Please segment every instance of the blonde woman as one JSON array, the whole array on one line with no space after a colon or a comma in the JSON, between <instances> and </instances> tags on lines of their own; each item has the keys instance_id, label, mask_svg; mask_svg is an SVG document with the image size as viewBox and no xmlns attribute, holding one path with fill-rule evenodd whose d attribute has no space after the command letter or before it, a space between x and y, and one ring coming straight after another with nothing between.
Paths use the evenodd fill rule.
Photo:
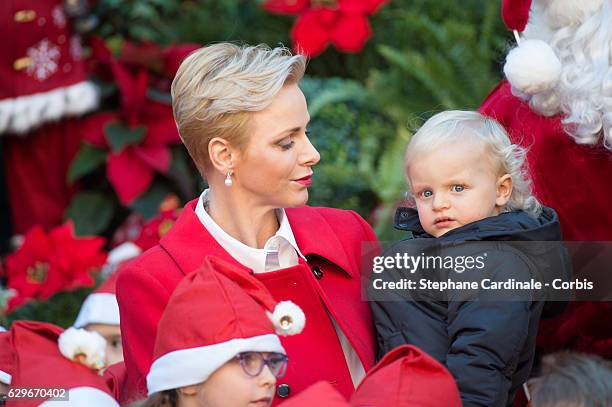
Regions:
<instances>
[{"instance_id":1,"label":"blonde woman","mask_svg":"<svg viewBox=\"0 0 612 407\"><path fill-rule=\"evenodd\" d=\"M290 299L303 309L309 322L301 336L282 340L291 363L285 376L276 383L276 400L282 401L318 380L333 382L347 398L374 361L374 336L370 309L360 294L360 253L362 242L376 240L371 228L355 212L305 206L319 154L308 138L309 115L305 98L298 85L304 73L306 61L302 55L292 55L287 49L219 43L197 50L183 61L172 84L173 109L178 128L185 146L209 186L199 197L188 203L172 229L151 249L120 271L117 287L125 360L133 393L145 394L145 376L151 364L158 322L170 295L183 276L196 269L207 255L217 256L256 276L276 298Z\"/></svg>"}]
</instances>

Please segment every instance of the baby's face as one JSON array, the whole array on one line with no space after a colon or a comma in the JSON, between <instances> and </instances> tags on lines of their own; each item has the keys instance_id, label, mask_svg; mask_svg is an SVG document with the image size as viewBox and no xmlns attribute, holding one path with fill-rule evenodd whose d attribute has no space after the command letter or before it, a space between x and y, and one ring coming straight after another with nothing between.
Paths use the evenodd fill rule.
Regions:
<instances>
[{"instance_id":1,"label":"baby's face","mask_svg":"<svg viewBox=\"0 0 612 407\"><path fill-rule=\"evenodd\" d=\"M508 200L499 184L501 179L483 147L473 142L455 143L429 151L416 153L407 167L407 175L413 190L420 221L425 231L437 238L451 230L475 221L499 214L500 209Z\"/></svg>"}]
</instances>

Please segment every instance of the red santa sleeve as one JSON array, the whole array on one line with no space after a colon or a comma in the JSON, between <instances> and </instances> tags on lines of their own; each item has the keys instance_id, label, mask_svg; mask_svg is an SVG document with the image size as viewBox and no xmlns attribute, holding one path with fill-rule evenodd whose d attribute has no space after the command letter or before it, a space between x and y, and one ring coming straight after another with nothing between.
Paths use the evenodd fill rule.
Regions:
<instances>
[{"instance_id":1,"label":"red santa sleeve","mask_svg":"<svg viewBox=\"0 0 612 407\"><path fill-rule=\"evenodd\" d=\"M157 331L157 326L171 293L165 286L146 270L141 270L139 262L130 262L121 270L117 283L117 297L119 305L124 358L128 376L128 392L134 396L129 399L138 399L139 395L146 396L146 376L151 365Z\"/></svg>"}]
</instances>

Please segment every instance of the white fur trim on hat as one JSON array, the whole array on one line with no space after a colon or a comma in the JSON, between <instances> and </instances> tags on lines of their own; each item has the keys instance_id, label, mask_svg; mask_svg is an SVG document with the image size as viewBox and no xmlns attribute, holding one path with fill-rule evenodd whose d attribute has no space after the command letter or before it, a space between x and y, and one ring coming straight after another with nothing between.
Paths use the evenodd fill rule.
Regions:
<instances>
[{"instance_id":1,"label":"white fur trim on hat","mask_svg":"<svg viewBox=\"0 0 612 407\"><path fill-rule=\"evenodd\" d=\"M99 99L98 89L90 82L84 81L65 87L54 89L50 91L8 99L0 100L0 134L9 133L26 134L31 130L47 122L57 120L63 117L83 114L97 107Z\"/></svg>"},{"instance_id":2,"label":"white fur trim on hat","mask_svg":"<svg viewBox=\"0 0 612 407\"><path fill-rule=\"evenodd\" d=\"M68 400L48 400L39 405L41 407L119 407L119 405L113 397L107 393L99 389L92 387L76 387L68 390Z\"/></svg>"},{"instance_id":3,"label":"white fur trim on hat","mask_svg":"<svg viewBox=\"0 0 612 407\"><path fill-rule=\"evenodd\" d=\"M201 347L172 351L160 357L154 361L147 376L148 396L161 391L202 383L215 371L241 352L274 352L286 354L277 335L273 334L266 334L249 338L235 338L225 342Z\"/></svg>"},{"instance_id":4,"label":"white fur trim on hat","mask_svg":"<svg viewBox=\"0 0 612 407\"><path fill-rule=\"evenodd\" d=\"M117 300L115 295L110 293L98 293L94 292L86 298L82 305L74 325L77 328L83 328L89 324L97 324L120 325L120 314Z\"/></svg>"},{"instance_id":5,"label":"white fur trim on hat","mask_svg":"<svg viewBox=\"0 0 612 407\"><path fill-rule=\"evenodd\" d=\"M6 332L7 331L6 328L5 328L2 326L0 326L0 332Z\"/></svg>"},{"instance_id":6,"label":"white fur trim on hat","mask_svg":"<svg viewBox=\"0 0 612 407\"><path fill-rule=\"evenodd\" d=\"M70 327L58 337L58 346L62 355L71 360L82 364L93 369L98 370L103 368L105 364L105 357L106 341L101 335L96 332Z\"/></svg>"},{"instance_id":7,"label":"white fur trim on hat","mask_svg":"<svg viewBox=\"0 0 612 407\"><path fill-rule=\"evenodd\" d=\"M0 383L5 383L3 384L9 385L11 384L12 376L8 373L1 370L0 371Z\"/></svg>"},{"instance_id":8,"label":"white fur trim on hat","mask_svg":"<svg viewBox=\"0 0 612 407\"><path fill-rule=\"evenodd\" d=\"M125 242L110 251L107 258L107 263L112 264L117 264L130 259L136 257L142 253L142 249L135 244L131 242Z\"/></svg>"},{"instance_id":9,"label":"white fur trim on hat","mask_svg":"<svg viewBox=\"0 0 612 407\"><path fill-rule=\"evenodd\" d=\"M519 45L508 53L503 70L512 87L524 94L531 95L551 89L557 84L560 78L562 70L562 66L560 61L551 47L545 42L541 40L522 40Z\"/></svg>"},{"instance_id":10,"label":"white fur trim on hat","mask_svg":"<svg viewBox=\"0 0 612 407\"><path fill-rule=\"evenodd\" d=\"M285 336L295 335L301 333L305 325L305 314L299 306L290 301L280 301L275 307L273 313L267 312L269 318L273 324L278 335Z\"/></svg>"}]
</instances>

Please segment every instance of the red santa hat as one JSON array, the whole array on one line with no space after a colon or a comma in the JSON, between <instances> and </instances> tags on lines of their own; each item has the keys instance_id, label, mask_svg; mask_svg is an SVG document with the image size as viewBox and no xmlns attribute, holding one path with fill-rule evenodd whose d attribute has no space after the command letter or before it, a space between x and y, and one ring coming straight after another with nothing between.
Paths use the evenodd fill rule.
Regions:
<instances>
[{"instance_id":1,"label":"red santa hat","mask_svg":"<svg viewBox=\"0 0 612 407\"><path fill-rule=\"evenodd\" d=\"M560 79L562 68L561 62L549 44L542 40L537 39L521 40L518 33L523 31L528 23L532 0L502 0L502 16L507 28L513 31L518 45L508 53L503 70L514 91L518 91L520 96L530 96L554 88Z\"/></svg>"},{"instance_id":2,"label":"red santa hat","mask_svg":"<svg viewBox=\"0 0 612 407\"><path fill-rule=\"evenodd\" d=\"M74 327L79 328L85 327L89 324L97 324L120 325L120 317L118 303L116 297L116 281L118 276L118 272L113 272L95 291L86 298L74 323ZM137 256L141 253L141 249L131 242L127 242L110 251L108 257L106 266L112 270L116 269L118 265Z\"/></svg>"},{"instance_id":3,"label":"red santa hat","mask_svg":"<svg viewBox=\"0 0 612 407\"><path fill-rule=\"evenodd\" d=\"M328 381L319 381L288 400L281 403L278 407L310 407L314 406L337 407L351 407L351 405L337 389Z\"/></svg>"},{"instance_id":4,"label":"red santa hat","mask_svg":"<svg viewBox=\"0 0 612 407\"><path fill-rule=\"evenodd\" d=\"M119 309L116 297L116 282L118 274L116 271L107 278L95 291L86 298L82 305L78 315L74 323L74 327L79 328L85 327L89 324L97 324L120 325Z\"/></svg>"},{"instance_id":5,"label":"red santa hat","mask_svg":"<svg viewBox=\"0 0 612 407\"><path fill-rule=\"evenodd\" d=\"M410 345L403 345L388 353L375 367L371 369L356 390L351 399L351 405L358 407L364 406L375 407L393 406L398 407L431 407L435 406L454 407L461 407L462 404L457 386L452 376L444 366L418 348Z\"/></svg>"},{"instance_id":6,"label":"red santa hat","mask_svg":"<svg viewBox=\"0 0 612 407\"><path fill-rule=\"evenodd\" d=\"M276 302L264 285L246 270L209 255L200 268L184 277L173 293L160 319L153 357L154 361L147 376L148 394L204 382L213 372L240 353L249 351L286 353L280 342L278 335L288 336L301 332L305 324L305 315L297 305L289 301Z\"/></svg>"},{"instance_id":7,"label":"red santa hat","mask_svg":"<svg viewBox=\"0 0 612 407\"><path fill-rule=\"evenodd\" d=\"M10 385L11 383L13 368L13 355L12 348L10 344L10 333L5 331L0 332L0 383Z\"/></svg>"},{"instance_id":8,"label":"red santa hat","mask_svg":"<svg viewBox=\"0 0 612 407\"><path fill-rule=\"evenodd\" d=\"M527 24L532 1L530 0L502 0L502 17L505 24L509 30L515 30L519 32L523 32Z\"/></svg>"},{"instance_id":9,"label":"red santa hat","mask_svg":"<svg viewBox=\"0 0 612 407\"><path fill-rule=\"evenodd\" d=\"M71 328L65 331L61 328L51 324L31 321L16 321L12 326L10 333L10 344L14 353L14 372L11 385L15 387L55 387L68 389L68 405L107 406L118 407L118 403L113 398L103 378L98 371L104 356L105 340L97 333ZM46 405L51 402L39 399L30 399L12 403L16 406L29 406Z\"/></svg>"}]
</instances>

